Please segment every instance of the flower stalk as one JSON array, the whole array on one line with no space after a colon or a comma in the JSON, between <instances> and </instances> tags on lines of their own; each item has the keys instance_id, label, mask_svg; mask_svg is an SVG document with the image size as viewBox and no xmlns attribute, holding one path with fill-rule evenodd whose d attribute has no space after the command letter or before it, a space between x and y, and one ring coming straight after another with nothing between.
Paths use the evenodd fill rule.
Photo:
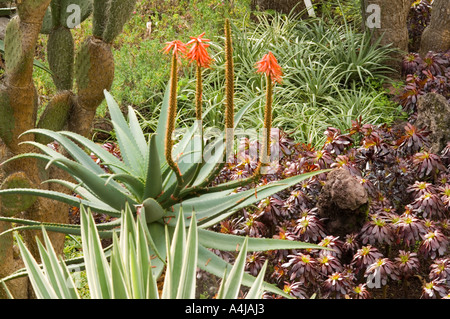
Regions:
<instances>
[{"instance_id":1,"label":"flower stalk","mask_svg":"<svg viewBox=\"0 0 450 319\"><path fill-rule=\"evenodd\" d=\"M173 147L173 140L172 138L175 127L177 111L177 97L178 75L178 68L179 54L183 54L185 51L186 45L180 41L176 40L175 41L169 42L164 50L165 53L169 53L173 49L171 65L170 89L169 104L167 122L165 136L165 159L169 166L175 174L177 179L177 183L180 187L183 183L183 178L180 170L177 163L173 159L172 153Z\"/></svg>"},{"instance_id":2,"label":"flower stalk","mask_svg":"<svg viewBox=\"0 0 450 319\"><path fill-rule=\"evenodd\" d=\"M232 42L231 27L229 19L225 19L225 54L226 58L225 73L225 94L226 98L225 103L225 124L226 158L228 160L231 156L233 151L234 129L234 70L233 53Z\"/></svg>"},{"instance_id":3,"label":"flower stalk","mask_svg":"<svg viewBox=\"0 0 450 319\"><path fill-rule=\"evenodd\" d=\"M266 75L266 100L264 116L263 133L263 138L261 144L260 155L257 167L252 175L256 176L260 175L262 167L270 162L270 141L272 121L273 90L275 82L282 83L282 70L273 54L269 52L259 61L256 63L257 73L262 73Z\"/></svg>"},{"instance_id":4,"label":"flower stalk","mask_svg":"<svg viewBox=\"0 0 450 319\"><path fill-rule=\"evenodd\" d=\"M202 70L202 66L199 64L197 64L196 69L196 106L195 104L196 110L196 120L200 122L201 124L202 120L202 97L203 91Z\"/></svg>"}]
</instances>

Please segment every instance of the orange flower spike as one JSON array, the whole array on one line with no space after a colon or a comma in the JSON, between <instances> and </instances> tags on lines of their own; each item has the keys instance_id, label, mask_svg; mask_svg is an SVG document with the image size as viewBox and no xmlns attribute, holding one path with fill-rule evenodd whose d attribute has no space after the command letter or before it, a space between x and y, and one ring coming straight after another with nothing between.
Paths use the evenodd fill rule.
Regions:
<instances>
[{"instance_id":1,"label":"orange flower spike","mask_svg":"<svg viewBox=\"0 0 450 319\"><path fill-rule=\"evenodd\" d=\"M278 63L277 60L270 50L266 55L264 55L262 59L256 63L257 72L260 73L264 73L271 78L273 83L275 82L282 83L282 69Z\"/></svg>"},{"instance_id":2,"label":"orange flower spike","mask_svg":"<svg viewBox=\"0 0 450 319\"><path fill-rule=\"evenodd\" d=\"M203 39L205 32L203 33L196 37L189 37L192 39L185 45L188 46L192 45L192 46L187 54L187 57L190 62L196 61L198 65L202 67L209 68L212 60L207 51L207 49L210 45L206 42L212 41L209 39Z\"/></svg>"},{"instance_id":3,"label":"orange flower spike","mask_svg":"<svg viewBox=\"0 0 450 319\"><path fill-rule=\"evenodd\" d=\"M165 54L169 54L171 50L172 51L174 52L171 54L175 55L178 60L180 59L180 55L184 55L186 52L186 44L179 40L173 40L175 41L167 42L166 41L166 46L163 50L163 51Z\"/></svg>"}]
</instances>

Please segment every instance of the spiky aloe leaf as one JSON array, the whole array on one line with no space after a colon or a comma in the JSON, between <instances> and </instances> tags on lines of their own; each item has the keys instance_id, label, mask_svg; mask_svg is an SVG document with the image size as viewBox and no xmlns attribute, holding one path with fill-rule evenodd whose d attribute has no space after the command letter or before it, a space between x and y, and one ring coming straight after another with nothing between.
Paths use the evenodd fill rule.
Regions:
<instances>
[{"instance_id":1,"label":"spiky aloe leaf","mask_svg":"<svg viewBox=\"0 0 450 319\"><path fill-rule=\"evenodd\" d=\"M155 222L162 219L166 212L157 201L152 198L149 198L145 199L142 205L147 223L150 223Z\"/></svg>"},{"instance_id":2,"label":"spiky aloe leaf","mask_svg":"<svg viewBox=\"0 0 450 319\"><path fill-rule=\"evenodd\" d=\"M227 189L209 193L196 197L184 200L182 204L177 204L173 206L175 216L178 216L181 205L183 206L185 218L188 218L190 212L195 211L198 219L200 228L206 228L216 224L227 217L239 210L255 203L262 199L277 193L295 185L306 179L325 172L324 170L291 177L284 180L278 181L253 189L237 193L234 193L234 189Z\"/></svg>"},{"instance_id":3,"label":"spiky aloe leaf","mask_svg":"<svg viewBox=\"0 0 450 319\"><path fill-rule=\"evenodd\" d=\"M97 174L101 174L105 172L95 163L90 156L75 143L66 137L61 134L57 132L52 131L48 129L31 129L21 135L32 134L43 135L57 141L69 154L75 160L85 167L90 169L93 172ZM39 148L46 153L54 158L67 159L66 157L47 146L42 144L31 142L24 142Z\"/></svg>"},{"instance_id":4,"label":"spiky aloe leaf","mask_svg":"<svg viewBox=\"0 0 450 319\"><path fill-rule=\"evenodd\" d=\"M59 260L52 246L51 242L47 233L44 228L42 230L45 246L37 239L39 251L43 265L43 268L47 277L50 281L53 287L57 287L55 291L60 299L79 299L80 297L75 286L73 279L65 263L61 260Z\"/></svg>"},{"instance_id":5,"label":"spiky aloe leaf","mask_svg":"<svg viewBox=\"0 0 450 319\"><path fill-rule=\"evenodd\" d=\"M25 226L19 226L12 228L0 233L0 237L8 233L19 230L39 230L43 228L48 231L56 232L60 233L76 235L81 235L81 229L80 225L54 223L40 222L32 220L23 219L19 218L7 217L0 216L0 221L14 223L21 225L27 225ZM111 238L113 233L114 229L120 226L120 220L113 220L113 221L97 225L98 232L101 238Z\"/></svg>"},{"instance_id":6,"label":"spiky aloe leaf","mask_svg":"<svg viewBox=\"0 0 450 319\"><path fill-rule=\"evenodd\" d=\"M121 153L121 154L126 165L134 172L138 175L143 175L144 170L145 157L147 153L147 148L146 143L141 141L140 135L135 128L131 129L124 119L119 107L109 92L105 90L104 93L111 115L114 128ZM140 143L135 139L135 135L137 135ZM143 145L140 144L145 143L145 149Z\"/></svg>"},{"instance_id":7,"label":"spiky aloe leaf","mask_svg":"<svg viewBox=\"0 0 450 319\"><path fill-rule=\"evenodd\" d=\"M244 239L242 236L219 233L199 228L199 243L207 248L213 248L225 251L234 251L237 247L241 247ZM315 244L278 239L249 237L248 242L248 252L257 251L292 249L316 249L319 247Z\"/></svg>"},{"instance_id":8,"label":"spiky aloe leaf","mask_svg":"<svg viewBox=\"0 0 450 319\"><path fill-rule=\"evenodd\" d=\"M177 299L191 299L195 298L196 278L197 273L198 245L198 237L197 220L194 215L189 226L189 230L186 241L186 248L182 261L182 269L180 279L181 285L179 285L177 295Z\"/></svg>"},{"instance_id":9,"label":"spiky aloe leaf","mask_svg":"<svg viewBox=\"0 0 450 319\"><path fill-rule=\"evenodd\" d=\"M266 260L263 266L260 271L260 272L246 296L245 299L261 299L264 291L263 287L264 281L264 276L265 276L268 263L268 260Z\"/></svg>"},{"instance_id":10,"label":"spiky aloe leaf","mask_svg":"<svg viewBox=\"0 0 450 319\"><path fill-rule=\"evenodd\" d=\"M88 169L80 164L65 158L55 159L56 162L60 162L70 169L73 176L82 181L84 185L88 188L102 201L119 211L125 207L125 203L129 203L133 205L138 203L126 194L122 191L115 187L110 184L106 184L104 179L100 178L98 175L94 174Z\"/></svg>"},{"instance_id":11,"label":"spiky aloe leaf","mask_svg":"<svg viewBox=\"0 0 450 319\"><path fill-rule=\"evenodd\" d=\"M17 241L23 260L28 271L30 280L35 290L37 297L41 299L57 299L58 296L53 288L51 284L34 258L30 252L26 247L21 238L17 236Z\"/></svg>"},{"instance_id":12,"label":"spiky aloe leaf","mask_svg":"<svg viewBox=\"0 0 450 319\"><path fill-rule=\"evenodd\" d=\"M150 197L155 198L162 193L162 177L158 152L156 141L156 136L154 133L150 138L148 149L147 160L147 168L143 198L145 199Z\"/></svg>"},{"instance_id":13,"label":"spiky aloe leaf","mask_svg":"<svg viewBox=\"0 0 450 319\"><path fill-rule=\"evenodd\" d=\"M202 269L210 273L219 277L223 277L225 268L231 269L231 265L209 250L203 246L199 244L198 255L198 266ZM264 282L263 289L287 298L292 299L292 297L274 285ZM244 273L242 280L242 284L250 288L255 282L256 278L250 275L251 274Z\"/></svg>"},{"instance_id":14,"label":"spiky aloe leaf","mask_svg":"<svg viewBox=\"0 0 450 319\"><path fill-rule=\"evenodd\" d=\"M96 299L110 299L112 295L111 280L110 282L111 272L106 257L104 254L92 214L88 214L84 207L81 207L80 212L80 216L82 231L82 237L83 249L86 266L86 270L91 296Z\"/></svg>"},{"instance_id":15,"label":"spiky aloe leaf","mask_svg":"<svg viewBox=\"0 0 450 319\"><path fill-rule=\"evenodd\" d=\"M71 132L67 131L58 132L62 135L69 137L84 147L90 150L94 154L101 160L101 164L106 165L114 173L127 173L131 174L131 172L127 166L121 161L116 157L99 145L84 137L78 134Z\"/></svg>"},{"instance_id":16,"label":"spiky aloe leaf","mask_svg":"<svg viewBox=\"0 0 450 319\"><path fill-rule=\"evenodd\" d=\"M246 237L243 242L242 247L239 248L240 252L238 256L235 261L235 265L230 271L227 279L224 284L224 294L223 299L237 299L239 294L240 287L243 277L245 270L245 265L247 254L248 237Z\"/></svg>"}]
</instances>

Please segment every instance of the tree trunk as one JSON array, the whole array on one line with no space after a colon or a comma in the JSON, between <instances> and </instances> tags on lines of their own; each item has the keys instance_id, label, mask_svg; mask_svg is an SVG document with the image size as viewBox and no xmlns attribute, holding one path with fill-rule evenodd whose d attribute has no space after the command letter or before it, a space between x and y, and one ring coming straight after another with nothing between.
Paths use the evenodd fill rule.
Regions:
<instances>
[{"instance_id":1,"label":"tree trunk","mask_svg":"<svg viewBox=\"0 0 450 319\"><path fill-rule=\"evenodd\" d=\"M450 49L450 0L435 0L432 5L431 18L430 23L424 31L422 35L420 51L420 55L424 56L430 51L438 52L442 52L446 51Z\"/></svg>"},{"instance_id":2,"label":"tree trunk","mask_svg":"<svg viewBox=\"0 0 450 319\"><path fill-rule=\"evenodd\" d=\"M373 42L375 42L381 38L380 43L382 45L386 45L390 44L395 48L399 49L400 53L392 54L392 61L388 64L395 69L400 71L400 60L403 54L404 53L408 52L408 46L409 38L407 26L407 18L409 10L414 0L362 0L362 15L365 28L373 33Z\"/></svg>"}]
</instances>

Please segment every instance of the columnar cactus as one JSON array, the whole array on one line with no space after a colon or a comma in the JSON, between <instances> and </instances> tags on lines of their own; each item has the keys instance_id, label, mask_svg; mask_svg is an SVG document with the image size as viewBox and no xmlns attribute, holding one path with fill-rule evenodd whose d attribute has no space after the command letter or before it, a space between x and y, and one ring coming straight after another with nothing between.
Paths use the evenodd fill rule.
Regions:
<instances>
[{"instance_id":1,"label":"columnar cactus","mask_svg":"<svg viewBox=\"0 0 450 319\"><path fill-rule=\"evenodd\" d=\"M23 144L24 140L46 144L52 141L47 137L30 135L22 136L25 131L36 128L56 130L67 129L84 136L89 136L96 110L104 98L103 91L111 88L114 76L114 63L111 44L119 34L134 9L135 0L17 0L17 15L8 24L5 37L5 80L0 85L0 161L3 162L12 156L28 152L33 148L30 144ZM61 171L55 170L46 173L35 159L24 159L1 166L0 183L2 189L19 185L35 188L43 188L55 191L59 186L49 184L41 185L41 181L48 178L61 178ZM0 216L8 216L23 212L29 219L53 222L67 222L65 214L61 214L59 205L42 198L11 195L11 197L0 199ZM39 34L49 35L47 50L48 62L57 91L56 95L49 101L37 124L38 96L32 79L34 54ZM89 37L76 49L71 30L86 19L93 14L93 36ZM13 259L0 255L0 269L12 269L7 263ZM29 237L31 246L35 244L34 234L24 234L25 241ZM6 244L2 242L5 251L13 251L6 248ZM24 204L17 206L10 204L14 202ZM12 238L7 244L12 247ZM3 229L9 225L0 225ZM65 238L60 236L61 243Z\"/></svg>"}]
</instances>

